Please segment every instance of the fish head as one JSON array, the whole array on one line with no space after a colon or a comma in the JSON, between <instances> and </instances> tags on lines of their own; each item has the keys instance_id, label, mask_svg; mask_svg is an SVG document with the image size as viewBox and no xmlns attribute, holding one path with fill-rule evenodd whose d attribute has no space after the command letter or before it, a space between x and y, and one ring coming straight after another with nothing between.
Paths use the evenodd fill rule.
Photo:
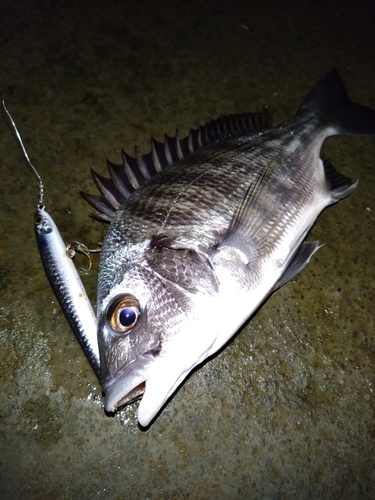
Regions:
<instances>
[{"instance_id":1,"label":"fish head","mask_svg":"<svg viewBox=\"0 0 375 500\"><path fill-rule=\"evenodd\" d=\"M108 260L104 255L104 265L100 265L98 281L98 338L103 389L105 393L105 410L110 412L142 396L138 412L138 420L143 427L148 425L192 369L206 358L215 339L220 319L215 326L214 309L217 303L214 299L218 292L218 283L214 272L207 257L192 249L149 248L137 262L123 262L118 258L108 266Z\"/></svg>"}]
</instances>

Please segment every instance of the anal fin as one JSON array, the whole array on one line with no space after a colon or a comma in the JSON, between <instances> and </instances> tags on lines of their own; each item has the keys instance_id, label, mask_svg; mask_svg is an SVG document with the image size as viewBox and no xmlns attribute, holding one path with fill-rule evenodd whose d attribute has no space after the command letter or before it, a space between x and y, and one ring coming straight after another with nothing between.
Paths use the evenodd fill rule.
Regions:
<instances>
[{"instance_id":1,"label":"anal fin","mask_svg":"<svg viewBox=\"0 0 375 500\"><path fill-rule=\"evenodd\" d=\"M299 248L293 257L282 275L279 279L275 284L272 290L273 291L279 288L292 279L308 265L312 256L321 246L318 241L308 242L304 241Z\"/></svg>"}]
</instances>

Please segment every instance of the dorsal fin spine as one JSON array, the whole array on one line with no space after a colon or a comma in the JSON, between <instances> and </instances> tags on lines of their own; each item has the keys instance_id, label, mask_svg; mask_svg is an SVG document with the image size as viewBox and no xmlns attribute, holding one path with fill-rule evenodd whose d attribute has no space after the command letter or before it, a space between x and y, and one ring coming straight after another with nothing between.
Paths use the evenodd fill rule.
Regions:
<instances>
[{"instance_id":1,"label":"dorsal fin spine","mask_svg":"<svg viewBox=\"0 0 375 500\"><path fill-rule=\"evenodd\" d=\"M165 133L164 138L164 151L165 155L168 165L171 165L173 162L173 160L168 140L168 137Z\"/></svg>"},{"instance_id":2,"label":"dorsal fin spine","mask_svg":"<svg viewBox=\"0 0 375 500\"><path fill-rule=\"evenodd\" d=\"M155 168L156 171L159 172L168 166L168 162L165 155L164 148L164 144L161 142L156 141L152 136L151 141L151 153Z\"/></svg>"},{"instance_id":3,"label":"dorsal fin spine","mask_svg":"<svg viewBox=\"0 0 375 500\"><path fill-rule=\"evenodd\" d=\"M126 183L124 177L125 173L122 166L115 165L108 161L107 162L107 168L109 172L112 181L115 186L125 199L130 195L133 190L126 177Z\"/></svg>"},{"instance_id":4,"label":"dorsal fin spine","mask_svg":"<svg viewBox=\"0 0 375 500\"><path fill-rule=\"evenodd\" d=\"M181 143L179 138L178 129L176 129L175 140L177 156L178 156L178 160L182 160L184 157L183 151L182 150Z\"/></svg>"},{"instance_id":5,"label":"dorsal fin spine","mask_svg":"<svg viewBox=\"0 0 375 500\"><path fill-rule=\"evenodd\" d=\"M193 130L190 130L188 137L188 149L189 153L193 153L195 151L193 141Z\"/></svg>"},{"instance_id":6,"label":"dorsal fin spine","mask_svg":"<svg viewBox=\"0 0 375 500\"><path fill-rule=\"evenodd\" d=\"M112 184L110 180L98 174L91 168L91 174L94 181L97 187L100 192L108 201L111 205L116 210L120 207L121 203L121 195L116 188L114 189L112 185L108 186L108 183Z\"/></svg>"},{"instance_id":7,"label":"dorsal fin spine","mask_svg":"<svg viewBox=\"0 0 375 500\"><path fill-rule=\"evenodd\" d=\"M152 177L145 162L145 157L147 156L144 157L140 154L137 146L135 146L135 158L140 171L145 179L146 180L147 180Z\"/></svg>"},{"instance_id":8,"label":"dorsal fin spine","mask_svg":"<svg viewBox=\"0 0 375 500\"><path fill-rule=\"evenodd\" d=\"M261 113L252 114L233 114L210 122L206 125L190 130L188 136L180 140L177 129L175 137L164 136L164 142L159 142L151 136L151 152L141 155L137 147L135 150L135 159L122 150L122 165L117 165L107 162L110 179L105 178L93 172L94 182L102 194L98 196L81 193L84 198L103 214L91 214L95 219L109 221L116 211L134 191L140 187L149 179L167 167L185 158L191 154L219 140L235 136L254 133L262 130L263 132L271 127L269 116Z\"/></svg>"},{"instance_id":9,"label":"dorsal fin spine","mask_svg":"<svg viewBox=\"0 0 375 500\"><path fill-rule=\"evenodd\" d=\"M132 169L130 165L132 158L123 150L122 149L123 165L124 169L127 177L133 189L138 189L140 185L135 174Z\"/></svg>"}]
</instances>

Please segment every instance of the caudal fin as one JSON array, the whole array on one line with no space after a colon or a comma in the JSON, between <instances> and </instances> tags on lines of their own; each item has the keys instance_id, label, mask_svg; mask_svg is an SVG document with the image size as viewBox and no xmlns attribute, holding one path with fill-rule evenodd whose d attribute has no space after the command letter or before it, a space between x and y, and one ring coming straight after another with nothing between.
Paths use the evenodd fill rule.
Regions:
<instances>
[{"instance_id":1,"label":"caudal fin","mask_svg":"<svg viewBox=\"0 0 375 500\"><path fill-rule=\"evenodd\" d=\"M303 114L307 111L314 111L320 114L326 125L333 129L332 134L355 135L375 135L375 111L368 107L357 104L353 102L348 98L347 91L343 82L336 69L332 69L319 81L314 86L303 101L298 110L298 114Z\"/></svg>"}]
</instances>

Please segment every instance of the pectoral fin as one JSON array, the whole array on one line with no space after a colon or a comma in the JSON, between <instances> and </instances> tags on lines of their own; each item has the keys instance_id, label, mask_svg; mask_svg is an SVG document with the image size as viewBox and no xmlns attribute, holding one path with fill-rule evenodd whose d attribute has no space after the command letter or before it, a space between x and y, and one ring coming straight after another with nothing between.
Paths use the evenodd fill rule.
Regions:
<instances>
[{"instance_id":1,"label":"pectoral fin","mask_svg":"<svg viewBox=\"0 0 375 500\"><path fill-rule=\"evenodd\" d=\"M269 253L273 245L273 241L270 237L270 231L264 231L270 218L270 211L267 205L267 192L273 175L274 175L280 161L280 154L262 167L250 180L243 199L234 215L230 225L219 246L228 246L236 248L244 254L248 262L253 262Z\"/></svg>"}]
</instances>

